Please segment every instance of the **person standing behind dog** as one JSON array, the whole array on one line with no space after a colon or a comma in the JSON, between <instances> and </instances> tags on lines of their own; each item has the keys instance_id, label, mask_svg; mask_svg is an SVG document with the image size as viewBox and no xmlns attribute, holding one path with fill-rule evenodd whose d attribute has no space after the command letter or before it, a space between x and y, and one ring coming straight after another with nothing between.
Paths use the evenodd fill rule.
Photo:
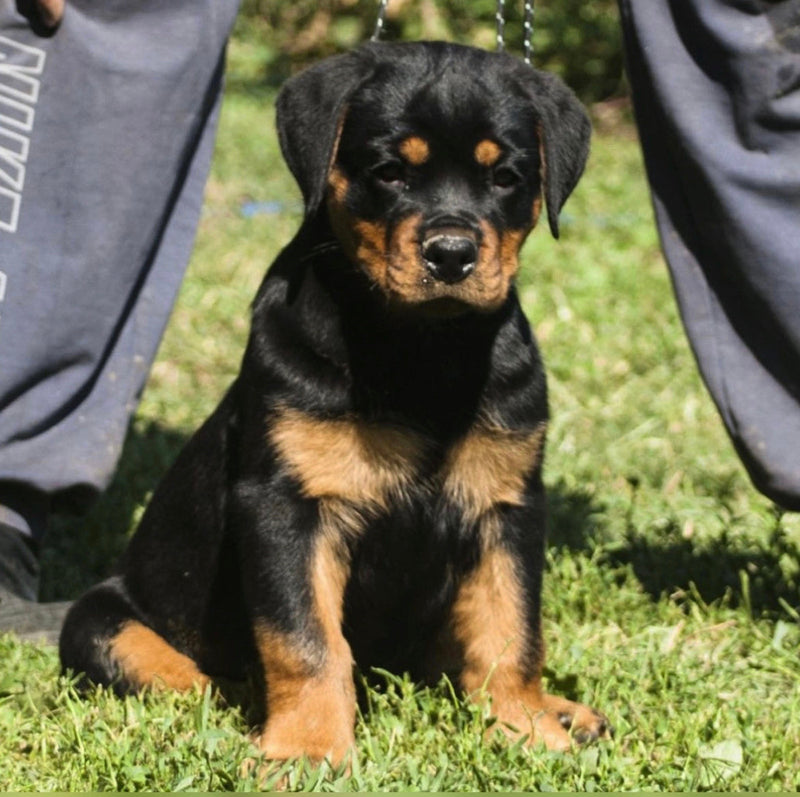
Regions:
<instances>
[{"instance_id":1,"label":"person standing behind dog","mask_svg":"<svg viewBox=\"0 0 800 797\"><path fill-rule=\"evenodd\" d=\"M0 630L56 631L64 607L34 605L38 591L37 549L51 512L61 504L84 505L108 484L187 264L197 225L212 151L221 94L224 51L239 0L71 0L64 11L63 0L0 0Z\"/></svg>"},{"instance_id":2,"label":"person standing behind dog","mask_svg":"<svg viewBox=\"0 0 800 797\"><path fill-rule=\"evenodd\" d=\"M619 0L626 54L635 110L663 249L671 272L677 300L700 370L737 450L757 488L785 508L800 510L800 0L719 2L704 0Z\"/></svg>"}]
</instances>

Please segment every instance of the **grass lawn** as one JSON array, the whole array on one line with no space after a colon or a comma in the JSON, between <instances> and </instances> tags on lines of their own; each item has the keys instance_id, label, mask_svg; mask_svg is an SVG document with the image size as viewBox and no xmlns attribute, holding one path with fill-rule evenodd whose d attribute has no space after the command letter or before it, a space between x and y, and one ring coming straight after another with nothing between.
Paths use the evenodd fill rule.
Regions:
<instances>
[{"instance_id":1,"label":"grass lawn","mask_svg":"<svg viewBox=\"0 0 800 797\"><path fill-rule=\"evenodd\" d=\"M486 721L477 709L460 701L446 682L431 690L387 675L385 687L371 690L357 724L358 755L349 775L293 763L274 771L293 789L352 790L588 790L795 790L800 787L797 760L800 743L800 519L783 514L751 488L698 376L680 325L666 270L660 255L637 143L629 127L596 134L587 174L564 210L561 242L553 242L543 224L525 246L520 291L548 365L552 416L546 467L551 509L544 615L550 689L604 709L616 727L616 740L563 755L481 740ZM154 484L192 430L211 410L236 372L248 328L249 303L264 271L301 221L299 195L279 155L273 124L273 95L253 86L248 50L234 46L232 75L196 250L178 304L126 444L118 476L88 518L59 521L45 551L45 591L48 597L71 597L109 572L140 515ZM240 775L240 763L253 753L246 739L247 719L212 693L117 699L101 691L81 700L59 672L56 651L0 636L0 790L252 790L259 787L252 775Z\"/></svg>"}]
</instances>

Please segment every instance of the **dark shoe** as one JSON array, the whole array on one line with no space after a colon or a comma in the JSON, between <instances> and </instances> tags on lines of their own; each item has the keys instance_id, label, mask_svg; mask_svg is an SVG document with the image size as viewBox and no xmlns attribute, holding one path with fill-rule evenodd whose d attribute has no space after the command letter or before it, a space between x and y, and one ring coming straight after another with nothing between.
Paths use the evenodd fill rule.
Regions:
<instances>
[{"instance_id":1,"label":"dark shoe","mask_svg":"<svg viewBox=\"0 0 800 797\"><path fill-rule=\"evenodd\" d=\"M72 603L68 601L62 602L38 603L21 599L0 587L0 633L15 633L21 640L57 645L64 618Z\"/></svg>"},{"instance_id":2,"label":"dark shoe","mask_svg":"<svg viewBox=\"0 0 800 797\"><path fill-rule=\"evenodd\" d=\"M65 615L70 606L71 602L57 602L42 604L36 603L39 581L39 565L35 542L12 527L0 523L0 633L13 632L23 639L31 641L43 641L49 644L57 644L60 630Z\"/></svg>"}]
</instances>

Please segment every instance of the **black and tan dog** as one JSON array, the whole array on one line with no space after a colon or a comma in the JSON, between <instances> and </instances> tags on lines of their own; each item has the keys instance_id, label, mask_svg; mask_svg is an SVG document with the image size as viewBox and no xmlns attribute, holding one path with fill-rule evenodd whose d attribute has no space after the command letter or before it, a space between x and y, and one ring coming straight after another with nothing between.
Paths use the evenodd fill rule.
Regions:
<instances>
[{"instance_id":1,"label":"black and tan dog","mask_svg":"<svg viewBox=\"0 0 800 797\"><path fill-rule=\"evenodd\" d=\"M192 438L158 488L116 576L83 595L70 613L61 636L62 665L123 693L153 684L185 690L218 674L236 677L253 664L264 677L267 719L258 743L268 757L342 758L354 742L354 668L375 665L432 680L447 672L467 693L489 694L499 726L555 748L609 734L606 718L587 707L542 692L543 647L540 625L545 503L540 472L547 419L545 377L538 352L514 289L520 247L546 204L550 227L557 236L559 210L584 169L590 126L578 102L560 81L505 55L442 43L370 44L307 69L287 83L278 100L278 126L283 153L304 194L306 216L299 231L268 272L254 302L252 328L240 374L212 416Z\"/></svg>"}]
</instances>

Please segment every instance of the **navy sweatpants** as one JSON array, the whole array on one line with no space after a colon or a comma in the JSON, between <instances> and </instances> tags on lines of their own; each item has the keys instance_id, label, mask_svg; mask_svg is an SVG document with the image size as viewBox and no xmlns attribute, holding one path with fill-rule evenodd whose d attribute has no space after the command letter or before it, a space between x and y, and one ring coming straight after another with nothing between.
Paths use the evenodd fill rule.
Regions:
<instances>
[{"instance_id":1,"label":"navy sweatpants","mask_svg":"<svg viewBox=\"0 0 800 797\"><path fill-rule=\"evenodd\" d=\"M682 317L704 379L737 450L757 487L781 505L800 510L800 0L620 0L628 70L660 235Z\"/></svg>"},{"instance_id":2,"label":"navy sweatpants","mask_svg":"<svg viewBox=\"0 0 800 797\"><path fill-rule=\"evenodd\" d=\"M52 497L77 488L87 495L105 488L114 470L130 417L140 395L189 258L211 156L221 89L224 50L239 0L69 0L62 24L53 37L37 38L11 1L0 5L0 520L40 533Z\"/></svg>"}]
</instances>

